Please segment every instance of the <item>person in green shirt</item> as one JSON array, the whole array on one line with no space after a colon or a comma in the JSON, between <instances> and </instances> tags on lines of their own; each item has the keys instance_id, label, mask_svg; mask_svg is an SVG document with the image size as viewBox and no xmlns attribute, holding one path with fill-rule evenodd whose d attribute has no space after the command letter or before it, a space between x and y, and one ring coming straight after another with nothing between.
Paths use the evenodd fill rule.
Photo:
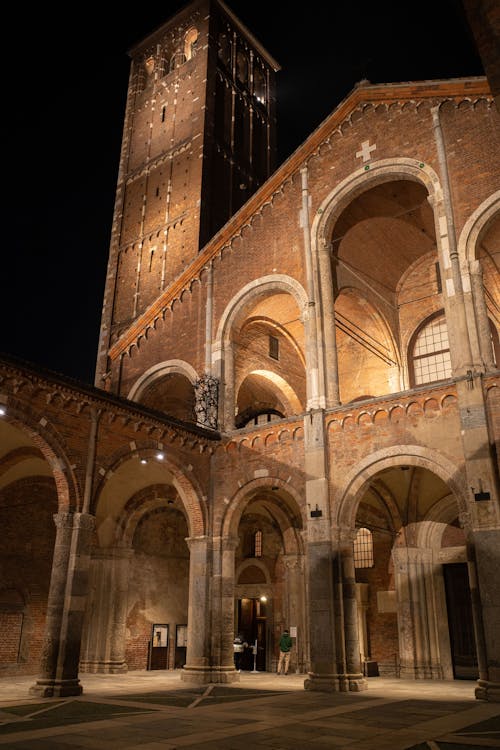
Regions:
<instances>
[{"instance_id":1,"label":"person in green shirt","mask_svg":"<svg viewBox=\"0 0 500 750\"><path fill-rule=\"evenodd\" d=\"M290 658L290 652L293 644L288 630L286 628L280 638L279 645L280 652L278 664L277 669L277 674L281 674L282 671L284 675L288 674Z\"/></svg>"}]
</instances>

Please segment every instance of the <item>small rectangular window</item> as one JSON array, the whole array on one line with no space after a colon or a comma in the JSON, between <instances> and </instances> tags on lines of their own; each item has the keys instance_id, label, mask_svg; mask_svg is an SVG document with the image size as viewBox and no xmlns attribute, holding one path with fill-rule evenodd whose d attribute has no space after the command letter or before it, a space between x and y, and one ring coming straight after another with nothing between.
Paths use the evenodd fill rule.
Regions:
<instances>
[{"instance_id":1,"label":"small rectangular window","mask_svg":"<svg viewBox=\"0 0 500 750\"><path fill-rule=\"evenodd\" d=\"M439 263L437 262L436 261L435 266L437 289L438 293L442 293L442 284L440 270Z\"/></svg>"},{"instance_id":2,"label":"small rectangular window","mask_svg":"<svg viewBox=\"0 0 500 750\"><path fill-rule=\"evenodd\" d=\"M277 337L270 335L269 338L269 356L275 360L279 360L279 340Z\"/></svg>"}]
</instances>

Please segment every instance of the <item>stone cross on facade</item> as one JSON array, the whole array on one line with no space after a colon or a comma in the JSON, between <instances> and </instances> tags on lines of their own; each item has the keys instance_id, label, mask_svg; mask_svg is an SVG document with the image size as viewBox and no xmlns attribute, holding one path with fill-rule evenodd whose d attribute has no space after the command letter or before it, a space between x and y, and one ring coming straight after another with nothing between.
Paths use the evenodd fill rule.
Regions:
<instances>
[{"instance_id":1,"label":"stone cross on facade","mask_svg":"<svg viewBox=\"0 0 500 750\"><path fill-rule=\"evenodd\" d=\"M356 152L356 158L362 157L363 162L369 161L372 157L371 152L377 149L376 144L370 145L368 140L362 142L360 151Z\"/></svg>"}]
</instances>

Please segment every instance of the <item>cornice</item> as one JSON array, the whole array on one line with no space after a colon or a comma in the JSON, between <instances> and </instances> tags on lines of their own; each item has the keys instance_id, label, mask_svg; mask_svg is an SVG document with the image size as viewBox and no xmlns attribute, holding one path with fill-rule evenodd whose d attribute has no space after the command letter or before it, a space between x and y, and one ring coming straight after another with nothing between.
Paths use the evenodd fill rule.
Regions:
<instances>
[{"instance_id":1,"label":"cornice","mask_svg":"<svg viewBox=\"0 0 500 750\"><path fill-rule=\"evenodd\" d=\"M302 145L287 159L249 199L239 211L233 215L217 234L213 237L185 271L172 282L169 286L110 348L108 353L111 360L115 360L130 349L165 312L195 280L199 279L202 272L217 255L236 237L240 236L244 227L250 225L252 219L282 190L284 185L317 150L358 107L366 105L388 105L429 100L460 102L480 98L493 99L486 77L475 77L441 81L431 81L385 84L360 83L316 129Z\"/></svg>"}]
</instances>

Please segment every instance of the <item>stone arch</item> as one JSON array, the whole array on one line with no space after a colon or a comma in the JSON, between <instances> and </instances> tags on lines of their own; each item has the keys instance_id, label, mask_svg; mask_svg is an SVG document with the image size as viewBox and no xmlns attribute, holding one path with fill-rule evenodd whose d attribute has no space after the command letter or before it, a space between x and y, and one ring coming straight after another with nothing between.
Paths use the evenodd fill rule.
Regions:
<instances>
[{"instance_id":1,"label":"stone arch","mask_svg":"<svg viewBox=\"0 0 500 750\"><path fill-rule=\"evenodd\" d=\"M277 293L284 293L290 295L297 305L301 319L305 321L305 338L307 342L307 295L301 284L291 277L281 274L274 274L251 281L237 292L229 302L221 316L217 329L216 340L212 349L213 372L219 379L221 383L221 391L219 401L219 421L228 428L232 428L234 424L236 398L235 389L235 356L231 335L239 316L243 315L246 308L259 299ZM306 354L306 363L305 372L307 393L310 392L309 380L310 372L307 361L307 346L304 346Z\"/></svg>"},{"instance_id":2,"label":"stone arch","mask_svg":"<svg viewBox=\"0 0 500 750\"><path fill-rule=\"evenodd\" d=\"M290 517L300 522L300 528L306 528L306 518L302 500L298 491L290 484L279 478L266 476L251 480L241 486L231 499L221 523L221 536L228 538L233 538L237 537L238 526L246 506L259 490L275 492L274 487L281 491L285 494L294 502L292 506L288 505L287 509Z\"/></svg>"},{"instance_id":3,"label":"stone arch","mask_svg":"<svg viewBox=\"0 0 500 750\"><path fill-rule=\"evenodd\" d=\"M268 567L261 561L257 559L253 558L252 559L244 560L237 568L235 572L235 581L238 581L241 573L247 568L254 567L259 569L263 574L265 578L265 585L270 587L271 583Z\"/></svg>"},{"instance_id":4,"label":"stone arch","mask_svg":"<svg viewBox=\"0 0 500 750\"><path fill-rule=\"evenodd\" d=\"M184 375L193 386L198 378L196 371L190 364L182 360L176 359L172 359L155 365L146 370L134 383L129 392L127 398L132 401L138 401L147 388L155 381L169 374L176 373Z\"/></svg>"},{"instance_id":5,"label":"stone arch","mask_svg":"<svg viewBox=\"0 0 500 750\"><path fill-rule=\"evenodd\" d=\"M458 239L457 247L459 256L462 262L470 262L476 259L476 249L479 241L493 219L500 211L500 190L494 193L479 206L471 215L465 223L461 233Z\"/></svg>"},{"instance_id":6,"label":"stone arch","mask_svg":"<svg viewBox=\"0 0 500 750\"><path fill-rule=\"evenodd\" d=\"M76 512L80 510L81 496L80 490L70 461L67 457L60 437L50 421L39 415L28 415L10 399L6 406L6 414L1 417L2 421L12 425L32 441L50 467L55 483L58 500L58 512Z\"/></svg>"},{"instance_id":7,"label":"stone arch","mask_svg":"<svg viewBox=\"0 0 500 750\"><path fill-rule=\"evenodd\" d=\"M397 157L372 162L356 170L339 183L324 199L316 211L311 228L311 247L320 287L318 298L322 300L323 308L320 312L324 323L325 346L323 350L323 361L321 365L326 386L327 404L334 407L339 401L336 345L335 317L331 312L334 308L332 271L330 253L330 244L334 226L344 210L357 197L380 184L400 179L418 183L425 188L433 208L435 227L441 222L446 228L441 186L436 172L426 163L404 157ZM444 258L444 249L447 245L447 238L436 232L436 239L438 247L438 257ZM403 366L400 362L400 379L404 378Z\"/></svg>"},{"instance_id":8,"label":"stone arch","mask_svg":"<svg viewBox=\"0 0 500 750\"><path fill-rule=\"evenodd\" d=\"M190 537L205 536L207 523L206 514L202 501L202 493L195 483L194 478L188 476L185 470L185 465L180 459L165 451L161 466L170 474L169 481L177 491L186 516ZM94 497L93 506L95 515L99 518L99 507L114 476L129 462L133 460L138 460L138 451L131 451L119 457L113 464L109 466L106 475ZM140 449L140 457L146 459L154 457L158 450L153 448ZM146 477L141 491L151 484L156 484L155 480L150 483ZM126 502L122 507L121 512L125 510ZM115 529L113 529L113 539L115 536Z\"/></svg>"},{"instance_id":9,"label":"stone arch","mask_svg":"<svg viewBox=\"0 0 500 750\"><path fill-rule=\"evenodd\" d=\"M375 452L359 462L353 470L348 473L338 495L340 499L336 521L339 527L348 528L354 528L358 506L367 483L382 470L398 466L402 464L424 468L439 477L450 489L458 506L459 512L465 514L467 507L466 480L461 471L452 461L436 451L414 445L401 445Z\"/></svg>"},{"instance_id":10,"label":"stone arch","mask_svg":"<svg viewBox=\"0 0 500 750\"><path fill-rule=\"evenodd\" d=\"M382 182L392 181L398 177L422 183L432 199L441 191L439 179L437 174L429 165L409 158L402 157L381 160L370 163L368 171L363 167L353 172L336 186L322 202L313 221L311 232L313 245L313 250L317 251L320 246L328 244L333 227L340 214L352 199L368 189Z\"/></svg>"}]
</instances>

